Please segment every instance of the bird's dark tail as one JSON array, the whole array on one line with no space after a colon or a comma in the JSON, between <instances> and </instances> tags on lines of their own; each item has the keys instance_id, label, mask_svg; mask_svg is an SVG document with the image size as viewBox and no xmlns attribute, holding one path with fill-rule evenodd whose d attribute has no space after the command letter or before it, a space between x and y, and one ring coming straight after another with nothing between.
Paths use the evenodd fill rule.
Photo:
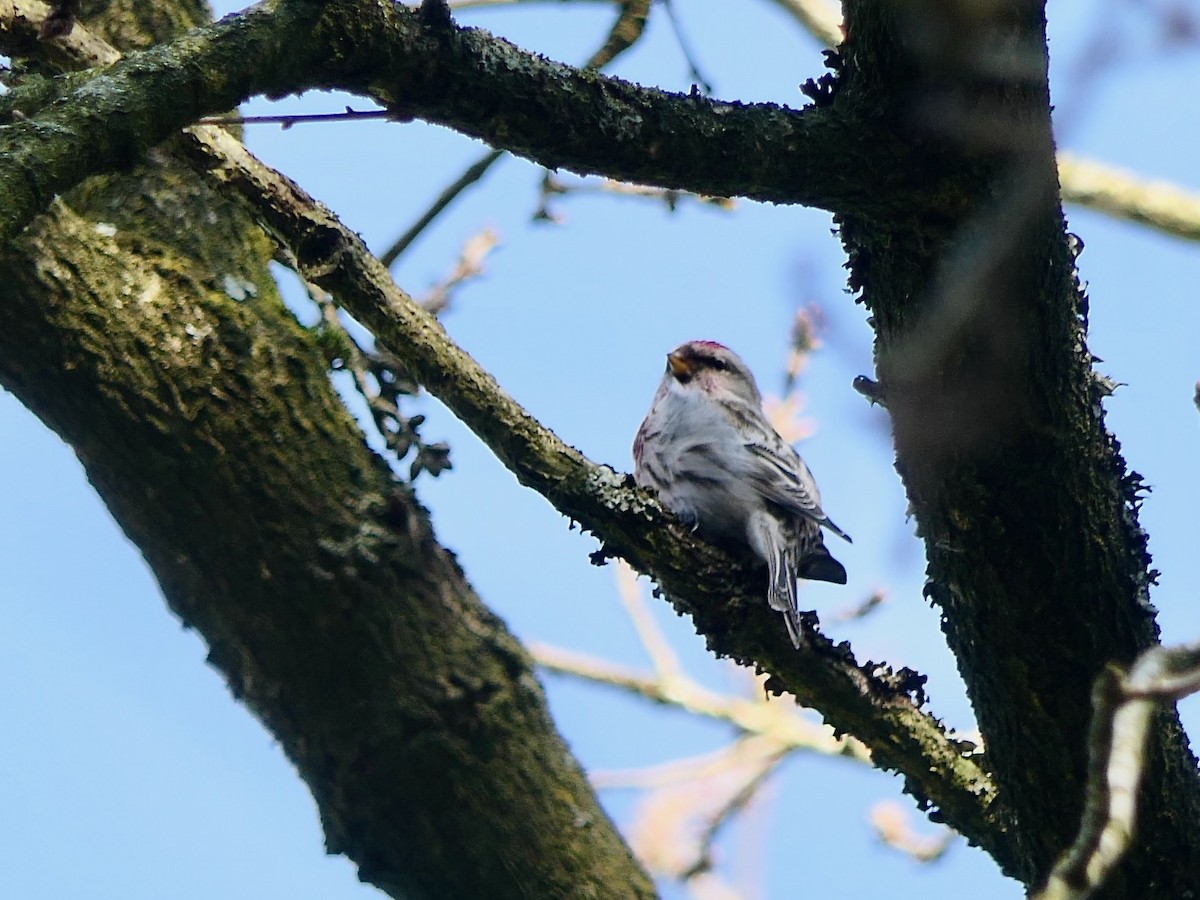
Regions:
<instances>
[{"instance_id":1,"label":"bird's dark tail","mask_svg":"<svg viewBox=\"0 0 1200 900\"><path fill-rule=\"evenodd\" d=\"M843 565L829 554L828 550L823 545L814 549L804 557L797 568L797 575L805 580L821 581L843 585L847 583L847 574Z\"/></svg>"}]
</instances>

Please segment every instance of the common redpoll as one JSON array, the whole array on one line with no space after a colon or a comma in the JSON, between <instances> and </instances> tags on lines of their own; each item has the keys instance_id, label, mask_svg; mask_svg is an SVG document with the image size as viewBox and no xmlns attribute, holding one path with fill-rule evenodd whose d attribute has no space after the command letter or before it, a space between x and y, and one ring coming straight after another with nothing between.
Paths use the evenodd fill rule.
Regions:
<instances>
[{"instance_id":1,"label":"common redpoll","mask_svg":"<svg viewBox=\"0 0 1200 900\"><path fill-rule=\"evenodd\" d=\"M763 412L761 395L751 372L738 356L723 345L709 341L691 341L668 354L666 372L633 444L636 483L655 490L664 506L682 521L712 540L746 545L768 565L768 604L783 613L792 642L799 648L802 635L796 588L797 578L846 584L846 570L824 547L822 526L849 541L850 537L830 520L822 510L818 488L805 462L771 425Z\"/></svg>"}]
</instances>

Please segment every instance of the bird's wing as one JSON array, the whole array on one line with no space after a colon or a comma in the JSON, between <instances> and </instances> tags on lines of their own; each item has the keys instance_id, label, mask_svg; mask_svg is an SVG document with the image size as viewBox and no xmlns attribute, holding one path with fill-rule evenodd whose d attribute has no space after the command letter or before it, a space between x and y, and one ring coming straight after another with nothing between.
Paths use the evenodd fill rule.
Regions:
<instances>
[{"instance_id":1,"label":"bird's wing","mask_svg":"<svg viewBox=\"0 0 1200 900\"><path fill-rule=\"evenodd\" d=\"M852 539L829 518L821 508L818 487L807 466L792 447L780 438L773 441L755 441L744 444L752 462L746 475L755 488L765 499L787 511L811 519L848 541Z\"/></svg>"}]
</instances>

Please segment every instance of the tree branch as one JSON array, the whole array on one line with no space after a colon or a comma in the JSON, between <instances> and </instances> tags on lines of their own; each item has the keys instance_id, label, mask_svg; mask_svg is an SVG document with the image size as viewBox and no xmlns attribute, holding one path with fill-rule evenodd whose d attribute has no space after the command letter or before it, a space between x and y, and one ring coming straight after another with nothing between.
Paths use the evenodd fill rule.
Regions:
<instances>
[{"instance_id":1,"label":"tree branch","mask_svg":"<svg viewBox=\"0 0 1200 900\"><path fill-rule=\"evenodd\" d=\"M837 730L852 733L869 746L879 767L901 771L913 796L938 808L938 816L1004 860L1006 837L990 818L991 790L987 776L920 706L922 678L906 670L896 673L874 663L859 665L846 645L835 646L819 635L812 648L797 654L762 600L761 575L702 541L668 517L648 495L632 487L629 477L591 463L525 412L462 350L452 343L438 322L392 283L385 270L354 234L289 180L261 165L227 134L194 129L187 145L194 161L246 197L258 217L291 249L304 276L334 294L350 313L411 367L414 376L481 437L518 479L547 498L561 512L604 540L604 555L619 555L657 579L679 611L691 615L713 651L772 673L767 689L793 693L802 704L818 709Z\"/></svg>"},{"instance_id":2,"label":"tree branch","mask_svg":"<svg viewBox=\"0 0 1200 900\"><path fill-rule=\"evenodd\" d=\"M523 483L538 490L561 511L602 535L609 553L622 555L640 570L653 574L681 610L691 614L715 651L774 673L769 689L789 691L803 703L821 710L836 728L856 735L871 747L879 766L905 772L909 789L921 802L935 805L943 819L985 846L999 860L1006 858L1005 839L990 819L991 790L987 777L913 700L923 680L907 670L895 674L876 664L859 665L846 646L834 647L823 637L800 655L784 640L761 598L761 580L666 517L656 504L607 467L596 467L529 416L473 360L451 342L438 323L392 283L386 271L354 235L286 178L261 165L240 144L221 130L203 125L189 130L185 144L195 162L246 196L259 218L293 251L304 277L334 294L358 320L413 367L413 374L478 434Z\"/></svg>"},{"instance_id":3,"label":"tree branch","mask_svg":"<svg viewBox=\"0 0 1200 900\"><path fill-rule=\"evenodd\" d=\"M1104 163L1060 151L1058 155L1059 179L1063 201L1098 210L1117 218L1145 225L1167 234L1189 240L1200 240L1200 195L1165 181L1150 181L1134 173L1128 173ZM839 45L843 39L841 10L829 0L773 0L774 4L788 12L817 40L830 47Z\"/></svg>"},{"instance_id":4,"label":"tree branch","mask_svg":"<svg viewBox=\"0 0 1200 900\"><path fill-rule=\"evenodd\" d=\"M397 898L652 897L653 885L624 844L552 723L528 655L475 595L456 562L436 541L425 510L373 452L332 388L316 339L284 308L267 267L273 248L246 214L166 151L147 165L66 196L0 253L0 382L73 447L105 504L154 572L170 608L205 637L211 665L225 678L233 695L263 722L313 794L329 852L348 855L361 878Z\"/></svg>"},{"instance_id":5,"label":"tree branch","mask_svg":"<svg viewBox=\"0 0 1200 900\"><path fill-rule=\"evenodd\" d=\"M999 791L996 811L1018 835L1019 878L1028 884L1043 876L1073 834L1083 802L1091 680L1110 662L1127 663L1157 641L1146 538L1137 521L1141 480L1127 471L1115 438L1105 429L1101 394L1086 346L1087 303L1076 280L1074 255L1063 228L1050 119L1044 11L1039 2L1009 3L977 16L965 7L928 2L903 5L847 0L845 62L833 105L869 106L929 155L954 190L966 196L968 214L947 219L940 208L919 203L890 223L855 215L838 217L852 275L876 331L877 391L892 418L897 463L927 551L927 597L942 610L943 629L968 689ZM1166 715L1152 738L1143 843L1130 856L1124 873L1110 884L1114 896L1178 898L1200 884L1200 790L1195 763L1176 721Z\"/></svg>"},{"instance_id":6,"label":"tree branch","mask_svg":"<svg viewBox=\"0 0 1200 900\"><path fill-rule=\"evenodd\" d=\"M453 27L432 29L409 7L342 0L324 3L296 1L253 8L177 40L133 55L75 87L50 107L24 111L29 120L13 122L0 136L0 197L0 239L10 239L55 196L92 174L127 168L158 142L204 115L221 112L260 92L274 97L311 88L341 89L373 97L399 118L417 117L448 126L549 167L718 196L738 196L882 215L914 194L957 202L923 179L927 167L903 165L904 143L884 129L865 143L859 139L871 120L851 121L817 108L798 111L769 104L746 104L668 93L546 60L480 31Z\"/></svg>"},{"instance_id":7,"label":"tree branch","mask_svg":"<svg viewBox=\"0 0 1200 900\"><path fill-rule=\"evenodd\" d=\"M1143 224L1167 234L1188 240L1200 241L1200 193L1189 191L1169 182L1153 180L1091 160L1060 152L1058 158L1059 174L1064 201L1099 210L1118 218Z\"/></svg>"}]
</instances>

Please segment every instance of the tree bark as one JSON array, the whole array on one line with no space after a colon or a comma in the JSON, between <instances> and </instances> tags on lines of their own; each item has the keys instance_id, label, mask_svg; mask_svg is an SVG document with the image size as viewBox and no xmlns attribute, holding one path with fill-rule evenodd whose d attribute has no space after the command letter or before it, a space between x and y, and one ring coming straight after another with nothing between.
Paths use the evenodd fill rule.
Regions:
<instances>
[{"instance_id":1,"label":"tree bark","mask_svg":"<svg viewBox=\"0 0 1200 900\"><path fill-rule=\"evenodd\" d=\"M96 178L53 206L0 259L0 382L73 447L98 493L154 572L172 611L206 638L210 662L278 740L317 800L329 852L344 853L358 864L360 877L397 897L652 897L653 886L624 844L551 721L530 657L474 593L452 555L440 546L415 495L373 454L333 390L316 340L284 309L267 266L275 249L249 217L179 162L167 145L130 176ZM119 35L135 25L127 19L109 25Z\"/></svg>"},{"instance_id":2,"label":"tree bark","mask_svg":"<svg viewBox=\"0 0 1200 900\"><path fill-rule=\"evenodd\" d=\"M907 155L878 165L932 165L945 189L963 198L963 214L947 218L944 198L885 220L850 212L838 218L855 286L873 317L880 391L893 420L897 462L928 552L928 597L941 608L943 627L972 701L999 792L997 812L1017 841L1017 875L1028 884L1040 881L1077 831L1082 806L1092 682L1107 663L1128 664L1159 637L1148 595L1154 576L1137 516L1141 481L1127 470L1116 440L1104 427L1103 393L1086 346L1087 299L1078 282L1059 199L1051 124L1043 7L1037 2L1006 4L977 17L965 5L855 3L847 3L845 65L835 102L876 128L907 136ZM1164 712L1154 740L1134 848L1103 896L1177 898L1200 886L1200 792L1194 759L1174 714Z\"/></svg>"},{"instance_id":3,"label":"tree bark","mask_svg":"<svg viewBox=\"0 0 1200 900\"><path fill-rule=\"evenodd\" d=\"M938 603L985 738L989 776L920 709L920 677L858 664L844 647L791 652L762 603L751 603L747 571L673 527L657 507L536 424L361 258L353 240L303 198L297 211L252 195L259 215L291 241L305 270L329 283L522 478L660 582L720 652L754 664L870 744L880 765L904 771L912 791L1028 885L1041 879L1080 821L1089 685L1103 664L1126 661L1156 640L1144 538L1137 524L1137 486L1105 425L1086 343L1086 300L1077 285L1055 184L1042 5L1028 1L979 12L974 5L849 2L839 79L804 113L674 96L537 60L481 33L430 24L403 7L296 0L120 63L101 76L57 85L64 103L18 94L32 116L0 137L8 159L0 233L13 235L54 192L135 159L179 125L258 91L284 92L314 85L347 87L542 161L670 186L825 206L837 212L855 286L873 316L880 396L892 414L899 468L928 547L930 599ZM96 238L72 208L58 205L11 259L0 377L78 449L100 491L153 565L173 606L203 628L233 685L284 742L321 804L332 849L348 851L375 884L428 889L465 867L496 878L502 856L456 865L440 830L422 819L462 801L525 792L528 761L561 758L551 741L521 742L546 713L528 693L528 661L472 599L452 562L432 542L425 516L367 452L330 395L314 351L269 297L262 268L205 251L194 271L160 249L161 235L180 228L120 221L115 238ZM1200 885L1200 799L1194 761L1173 716L1164 714L1155 744L1136 850L1106 897L1179 897ZM638 892L647 888L602 817L548 800L519 823L472 805L468 847L541 836L547 879L595 849L574 887L610 865ZM508 754L454 770L464 781L429 785L436 772L501 737ZM409 828L429 840L422 860L398 856L397 830ZM221 293L227 275L259 285L260 296L237 304ZM142 254L96 270L94 291L73 274L133 249ZM547 772L577 788L577 768ZM372 794L372 775L400 793ZM598 825L576 842L582 821Z\"/></svg>"}]
</instances>

